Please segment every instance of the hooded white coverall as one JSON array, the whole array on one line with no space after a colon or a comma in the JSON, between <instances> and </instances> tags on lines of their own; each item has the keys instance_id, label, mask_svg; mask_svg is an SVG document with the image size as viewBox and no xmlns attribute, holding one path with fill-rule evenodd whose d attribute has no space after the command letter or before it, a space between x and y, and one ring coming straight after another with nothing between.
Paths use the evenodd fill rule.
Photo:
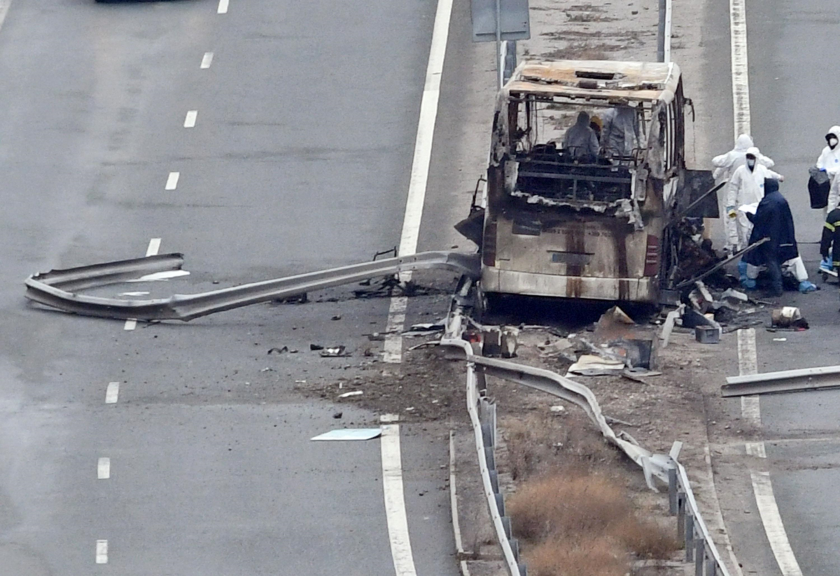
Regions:
<instances>
[{"instance_id":1,"label":"hooded white coverall","mask_svg":"<svg viewBox=\"0 0 840 576\"><path fill-rule=\"evenodd\" d=\"M717 182L726 181L730 180L735 170L746 163L746 154L747 150L754 147L753 139L749 135L743 134L737 138L734 148L725 154L720 155L713 158L712 163L715 168L713 176ZM775 164L772 159L762 154L757 158L759 163L768 168L772 168Z\"/></svg>"},{"instance_id":2,"label":"hooded white coverall","mask_svg":"<svg viewBox=\"0 0 840 576\"><path fill-rule=\"evenodd\" d=\"M735 170L729 183L726 205L727 219L735 222L735 226L729 226L727 230L728 244L732 252L741 250L749 244L749 238L753 227L746 215L740 208L744 206L755 205L764 198L764 179L783 180L782 176L761 164L758 160L752 170L746 163ZM759 159L760 155L758 148L752 147L746 152Z\"/></svg>"},{"instance_id":3,"label":"hooded white coverall","mask_svg":"<svg viewBox=\"0 0 840 576\"><path fill-rule=\"evenodd\" d=\"M825 210L825 215L837 207L840 200L840 181L837 177L840 172L840 126L834 126L829 130L828 135L833 135L838 138L838 143L833 150L828 146L824 147L816 163L817 168L826 172L830 178L831 186L828 199L828 204Z\"/></svg>"},{"instance_id":4,"label":"hooded white coverall","mask_svg":"<svg viewBox=\"0 0 840 576\"><path fill-rule=\"evenodd\" d=\"M574 160L588 160L593 163L597 158L599 150L599 143L596 135L593 129L589 126L590 120L589 114L584 111L580 111L577 117L576 123L569 128L566 133L563 140L563 146L569 153Z\"/></svg>"},{"instance_id":5,"label":"hooded white coverall","mask_svg":"<svg viewBox=\"0 0 840 576\"><path fill-rule=\"evenodd\" d=\"M636 116L636 110L630 106L622 105L607 111L602 115L603 125L601 137L601 145L609 155L628 156L632 155L634 149L639 147L640 143L638 120Z\"/></svg>"},{"instance_id":6,"label":"hooded white coverall","mask_svg":"<svg viewBox=\"0 0 840 576\"><path fill-rule=\"evenodd\" d=\"M754 147L753 139L749 135L743 134L737 138L734 149L726 153L713 158L712 163L715 168L713 175L716 182L730 181L735 171L746 164L746 151ZM736 219L725 216L723 220L725 236L729 240L728 245L731 250L738 244L730 240L738 237ZM757 158L758 163L768 168L772 168L774 164L773 160L766 156L760 154ZM731 206L727 202L726 206Z\"/></svg>"}]
</instances>

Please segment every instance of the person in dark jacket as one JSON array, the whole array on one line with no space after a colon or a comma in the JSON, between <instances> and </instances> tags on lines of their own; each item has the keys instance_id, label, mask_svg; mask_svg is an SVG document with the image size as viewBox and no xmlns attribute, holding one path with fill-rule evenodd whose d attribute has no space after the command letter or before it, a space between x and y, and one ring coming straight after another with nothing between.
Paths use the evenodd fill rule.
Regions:
<instances>
[{"instance_id":1,"label":"person in dark jacket","mask_svg":"<svg viewBox=\"0 0 840 576\"><path fill-rule=\"evenodd\" d=\"M820 251L823 261L829 261L834 269L840 269L840 206L828 213L824 226L820 246Z\"/></svg>"},{"instance_id":2,"label":"person in dark jacket","mask_svg":"<svg viewBox=\"0 0 840 576\"><path fill-rule=\"evenodd\" d=\"M745 255L743 259L752 269L748 268L748 277L755 277L759 267L766 267L770 277L773 296L779 296L783 293L782 280L782 266L792 267L799 284L799 291L805 293L818 289L808 279L798 251L792 214L788 203L779 190L778 180L765 179L765 195L758 205L755 214L747 215L754 226L748 243L753 244L764 238L770 238L765 243Z\"/></svg>"}]
</instances>

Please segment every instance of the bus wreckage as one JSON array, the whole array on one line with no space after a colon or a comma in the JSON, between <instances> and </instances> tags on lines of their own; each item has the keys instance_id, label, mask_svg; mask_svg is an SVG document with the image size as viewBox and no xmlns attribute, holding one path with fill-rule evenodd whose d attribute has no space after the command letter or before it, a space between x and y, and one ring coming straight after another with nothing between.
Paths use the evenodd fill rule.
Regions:
<instances>
[{"instance_id":1,"label":"bus wreckage","mask_svg":"<svg viewBox=\"0 0 840 576\"><path fill-rule=\"evenodd\" d=\"M703 218L718 218L716 190L710 171L685 168L685 111L693 105L684 95L680 70L677 64L597 61L523 62L499 94L494 115L490 156L482 202L474 201L470 217L455 227L479 246L482 257L480 288L485 307L502 294L633 302L657 304L671 290L719 260L708 242L699 242Z\"/></svg>"}]
</instances>

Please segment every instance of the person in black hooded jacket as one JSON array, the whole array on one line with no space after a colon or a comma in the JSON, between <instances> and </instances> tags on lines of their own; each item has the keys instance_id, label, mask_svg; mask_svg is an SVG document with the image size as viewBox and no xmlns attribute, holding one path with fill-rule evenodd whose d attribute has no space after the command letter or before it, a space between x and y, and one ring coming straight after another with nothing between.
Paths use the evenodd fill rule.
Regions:
<instances>
[{"instance_id":1,"label":"person in black hooded jacket","mask_svg":"<svg viewBox=\"0 0 840 576\"><path fill-rule=\"evenodd\" d=\"M807 280L807 274L800 260L796 241L793 217L788 203L779 190L778 180L765 179L765 195L758 205L755 214L748 215L754 227L748 243L753 244L766 237L770 240L743 256L743 260L754 269L765 265L770 277L773 296L780 296L783 290L782 283L782 264L791 265L799 282L799 290L804 293L816 290L816 286Z\"/></svg>"}]
</instances>

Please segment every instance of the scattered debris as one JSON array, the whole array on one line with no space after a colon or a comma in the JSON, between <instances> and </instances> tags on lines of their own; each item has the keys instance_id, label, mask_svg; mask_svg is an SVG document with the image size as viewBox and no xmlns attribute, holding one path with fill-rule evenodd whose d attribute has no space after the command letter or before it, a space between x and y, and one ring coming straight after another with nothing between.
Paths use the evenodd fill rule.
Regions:
<instances>
[{"instance_id":1,"label":"scattered debris","mask_svg":"<svg viewBox=\"0 0 840 576\"><path fill-rule=\"evenodd\" d=\"M554 405L549 408L550 412L555 413L564 413L566 408L562 405Z\"/></svg>"},{"instance_id":2,"label":"scattered debris","mask_svg":"<svg viewBox=\"0 0 840 576\"><path fill-rule=\"evenodd\" d=\"M338 412L334 412L332 416L335 419L341 419L343 415L343 412L341 411L336 411Z\"/></svg>"},{"instance_id":3,"label":"scattered debris","mask_svg":"<svg viewBox=\"0 0 840 576\"><path fill-rule=\"evenodd\" d=\"M568 370L568 375L593 376L599 376L623 373L625 366L624 361L618 360L610 360L594 355L582 355Z\"/></svg>"},{"instance_id":4,"label":"scattered debris","mask_svg":"<svg viewBox=\"0 0 840 576\"><path fill-rule=\"evenodd\" d=\"M311 344L310 345L310 350L313 351L319 351L324 349L324 346L319 344L313 344L315 343Z\"/></svg>"},{"instance_id":5,"label":"scattered debris","mask_svg":"<svg viewBox=\"0 0 840 576\"><path fill-rule=\"evenodd\" d=\"M796 307L788 307L772 309L771 315L772 325L775 329L790 329L799 331L808 329L810 324L802 317L800 309Z\"/></svg>"},{"instance_id":6,"label":"scattered debris","mask_svg":"<svg viewBox=\"0 0 840 576\"><path fill-rule=\"evenodd\" d=\"M311 438L312 441L364 441L376 438L381 435L381 428L367 428L363 429L337 429Z\"/></svg>"},{"instance_id":7,"label":"scattered debris","mask_svg":"<svg viewBox=\"0 0 840 576\"><path fill-rule=\"evenodd\" d=\"M269 349L267 353L268 355L275 354L281 354L286 352L290 352L290 349L286 346L284 346L281 348L274 347Z\"/></svg>"},{"instance_id":8,"label":"scattered debris","mask_svg":"<svg viewBox=\"0 0 840 576\"><path fill-rule=\"evenodd\" d=\"M337 397L341 399L355 396L359 396L363 394L363 390L357 390L355 391L348 392L338 395L340 396Z\"/></svg>"},{"instance_id":9,"label":"scattered debris","mask_svg":"<svg viewBox=\"0 0 840 576\"><path fill-rule=\"evenodd\" d=\"M329 347L325 348L320 351L320 357L347 357L351 355L347 353L346 354L344 345L333 347Z\"/></svg>"},{"instance_id":10,"label":"scattered debris","mask_svg":"<svg viewBox=\"0 0 840 576\"><path fill-rule=\"evenodd\" d=\"M332 322L333 321L338 321L342 319L342 315L340 314L338 314L331 317Z\"/></svg>"}]
</instances>

